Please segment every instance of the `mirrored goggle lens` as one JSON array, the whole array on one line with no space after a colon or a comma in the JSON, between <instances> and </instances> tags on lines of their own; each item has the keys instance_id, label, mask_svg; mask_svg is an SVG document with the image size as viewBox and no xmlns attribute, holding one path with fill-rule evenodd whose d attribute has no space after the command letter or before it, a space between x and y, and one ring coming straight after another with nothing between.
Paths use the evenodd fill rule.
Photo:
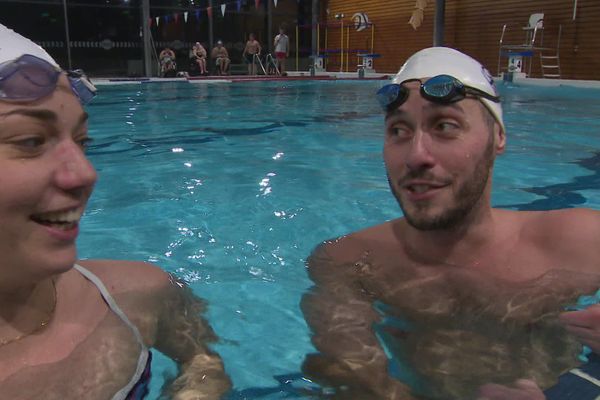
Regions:
<instances>
[{"instance_id":1,"label":"mirrored goggle lens","mask_svg":"<svg viewBox=\"0 0 600 400\"><path fill-rule=\"evenodd\" d=\"M451 102L463 99L465 94L464 87L460 81L448 75L440 75L431 78L421 85L421 91L424 97L431 101L444 102Z\"/></svg>"},{"instance_id":2,"label":"mirrored goggle lens","mask_svg":"<svg viewBox=\"0 0 600 400\"><path fill-rule=\"evenodd\" d=\"M389 84L384 86L377 91L376 95L378 102L383 109L387 112L393 106L399 106L405 101L407 96L407 92L405 88L398 84Z\"/></svg>"}]
</instances>

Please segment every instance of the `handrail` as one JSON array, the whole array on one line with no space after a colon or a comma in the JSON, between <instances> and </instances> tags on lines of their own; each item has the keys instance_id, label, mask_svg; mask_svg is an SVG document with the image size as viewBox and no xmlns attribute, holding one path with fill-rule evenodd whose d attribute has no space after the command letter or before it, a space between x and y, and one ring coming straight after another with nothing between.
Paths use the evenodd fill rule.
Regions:
<instances>
[{"instance_id":1,"label":"handrail","mask_svg":"<svg viewBox=\"0 0 600 400\"><path fill-rule=\"evenodd\" d=\"M534 46L537 33L538 29L538 24L536 24L533 31L533 34L531 42L528 44L533 47Z\"/></svg>"},{"instance_id":2,"label":"handrail","mask_svg":"<svg viewBox=\"0 0 600 400\"><path fill-rule=\"evenodd\" d=\"M281 74L273 57L271 53L268 53L266 57L266 60L267 68L271 65L274 67L277 74L277 75L281 75Z\"/></svg>"},{"instance_id":3,"label":"handrail","mask_svg":"<svg viewBox=\"0 0 600 400\"><path fill-rule=\"evenodd\" d=\"M503 42L503 38L507 27L507 24L504 24L502 30L502 32L500 40L499 42L501 46Z\"/></svg>"},{"instance_id":4,"label":"handrail","mask_svg":"<svg viewBox=\"0 0 600 400\"><path fill-rule=\"evenodd\" d=\"M507 24L504 24L503 26L501 35L499 43L498 63L497 66L497 74L496 74L499 78L500 74L500 64L502 49L503 39L507 26Z\"/></svg>"},{"instance_id":5,"label":"handrail","mask_svg":"<svg viewBox=\"0 0 600 400\"><path fill-rule=\"evenodd\" d=\"M254 53L253 56L253 63L254 65L256 59L258 62L258 64L263 72L264 75L267 75L267 73L262 63L258 54L259 53Z\"/></svg>"}]
</instances>

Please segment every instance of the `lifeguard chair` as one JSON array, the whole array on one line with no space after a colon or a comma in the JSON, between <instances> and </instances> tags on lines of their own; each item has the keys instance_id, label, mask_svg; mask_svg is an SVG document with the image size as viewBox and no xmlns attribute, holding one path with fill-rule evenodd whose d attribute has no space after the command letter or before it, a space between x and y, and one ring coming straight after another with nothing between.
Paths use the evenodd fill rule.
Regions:
<instances>
[{"instance_id":1,"label":"lifeguard chair","mask_svg":"<svg viewBox=\"0 0 600 400\"><path fill-rule=\"evenodd\" d=\"M556 48L544 47L544 13L535 13L530 15L527 25L521 28L525 35L525 41L521 44L508 44L504 43L504 37L507 30L508 24L503 25L501 37L499 43L499 49L497 73L500 77L504 71L507 75L511 81L513 76L524 76L531 77L532 62L536 54L539 55L540 60L541 72L543 78L560 78L559 48L562 28L559 24L557 43ZM503 58L507 60L506 67L501 67Z\"/></svg>"}]
</instances>

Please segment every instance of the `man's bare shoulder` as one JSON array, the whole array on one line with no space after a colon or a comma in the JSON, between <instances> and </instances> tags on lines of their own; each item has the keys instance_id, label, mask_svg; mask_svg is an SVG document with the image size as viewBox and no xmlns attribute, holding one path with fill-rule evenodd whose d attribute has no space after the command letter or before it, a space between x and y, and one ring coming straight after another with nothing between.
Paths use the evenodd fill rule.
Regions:
<instances>
[{"instance_id":1,"label":"man's bare shoulder","mask_svg":"<svg viewBox=\"0 0 600 400\"><path fill-rule=\"evenodd\" d=\"M310 259L317 259L326 260L330 263L339 264L345 264L355 262L365 255L366 252L376 252L383 249L398 246L399 242L399 238L396 231L398 226L402 223L402 218L377 225L333 239L325 241L315 248Z\"/></svg>"},{"instance_id":2,"label":"man's bare shoulder","mask_svg":"<svg viewBox=\"0 0 600 400\"><path fill-rule=\"evenodd\" d=\"M584 271L596 272L600 266L600 211L582 208L530 213L526 218L523 228L524 237L539 249L560 262L566 268Z\"/></svg>"},{"instance_id":3,"label":"man's bare shoulder","mask_svg":"<svg viewBox=\"0 0 600 400\"><path fill-rule=\"evenodd\" d=\"M590 239L596 241L600 241L600 211L583 208L576 208L537 212L526 213L524 229L530 234L546 240L557 239L570 242L576 242L582 239Z\"/></svg>"},{"instance_id":4,"label":"man's bare shoulder","mask_svg":"<svg viewBox=\"0 0 600 400\"><path fill-rule=\"evenodd\" d=\"M172 284L172 277L160 268L152 264L144 262L136 261L97 259L92 260L81 260L78 263L99 277L112 294L116 294L133 291L154 291L166 288Z\"/></svg>"}]
</instances>

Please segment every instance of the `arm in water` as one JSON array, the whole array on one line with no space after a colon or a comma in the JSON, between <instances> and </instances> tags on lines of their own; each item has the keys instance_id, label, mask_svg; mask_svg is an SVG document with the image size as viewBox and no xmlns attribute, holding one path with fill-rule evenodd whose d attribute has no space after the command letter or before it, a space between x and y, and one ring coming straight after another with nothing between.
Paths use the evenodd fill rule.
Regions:
<instances>
[{"instance_id":1,"label":"arm in water","mask_svg":"<svg viewBox=\"0 0 600 400\"><path fill-rule=\"evenodd\" d=\"M178 377L174 381L169 389L169 397L176 400L193 399L218 399L231 388L231 384L229 379L225 372L221 358L214 352L208 348L208 344L216 341L217 337L207 322L202 316L206 308L204 302L193 294L190 289L179 282L175 281L162 293L161 303L162 307L157 329L155 347L177 362L180 368Z\"/></svg>"},{"instance_id":2,"label":"arm in water","mask_svg":"<svg viewBox=\"0 0 600 400\"><path fill-rule=\"evenodd\" d=\"M388 360L375 335L371 325L380 318L371 305L373 300L352 275L354 265L338 263L330 256L326 244L318 247L308 259L309 274L316 286L302 298L302 309L306 319L313 332L312 342L320 353L308 355L302 368L307 376L325 386L332 386L337 389L338 397L346 399L399 399L408 400L412 398L407 387L390 376L387 371Z\"/></svg>"}]
</instances>

